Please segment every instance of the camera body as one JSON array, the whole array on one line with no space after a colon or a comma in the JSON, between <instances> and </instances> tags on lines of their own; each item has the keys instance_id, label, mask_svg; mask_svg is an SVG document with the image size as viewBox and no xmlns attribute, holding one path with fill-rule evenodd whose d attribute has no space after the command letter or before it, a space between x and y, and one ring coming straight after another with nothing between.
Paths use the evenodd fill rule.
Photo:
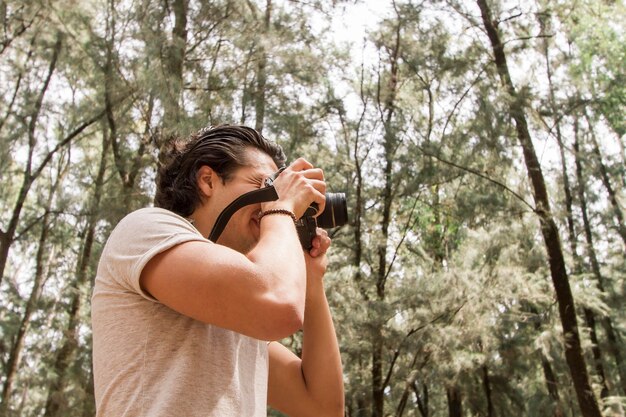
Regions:
<instances>
[{"instance_id":1,"label":"camera body","mask_svg":"<svg viewBox=\"0 0 626 417\"><path fill-rule=\"evenodd\" d=\"M319 208L315 203L308 207L304 214L296 223L296 228L302 248L307 251L312 248L312 240L316 235L316 227L328 229L344 225L348 222L348 218L346 198L344 193L325 193L326 203L324 211L318 214Z\"/></svg>"}]
</instances>

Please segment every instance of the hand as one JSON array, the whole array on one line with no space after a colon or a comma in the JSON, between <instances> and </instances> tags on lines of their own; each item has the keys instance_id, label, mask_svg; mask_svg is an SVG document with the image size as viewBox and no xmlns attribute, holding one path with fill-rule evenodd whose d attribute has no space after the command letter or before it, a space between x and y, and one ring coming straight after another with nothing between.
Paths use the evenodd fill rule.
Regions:
<instances>
[{"instance_id":1,"label":"hand","mask_svg":"<svg viewBox=\"0 0 626 417\"><path fill-rule=\"evenodd\" d=\"M303 158L299 158L283 171L274 181L274 185L279 196L279 200L262 204L262 211L277 208L293 211L297 218L301 217L309 206L314 202L318 204L320 213L324 210L326 186L322 169L316 168Z\"/></svg>"},{"instance_id":2,"label":"hand","mask_svg":"<svg viewBox=\"0 0 626 417\"><path fill-rule=\"evenodd\" d=\"M326 254L331 243L331 239L328 235L327 231L321 228L316 229L317 234L312 241L313 246L307 254L305 251L305 256L307 275L307 280L310 281L311 279L320 280L322 279L327 269L328 261Z\"/></svg>"}]
</instances>

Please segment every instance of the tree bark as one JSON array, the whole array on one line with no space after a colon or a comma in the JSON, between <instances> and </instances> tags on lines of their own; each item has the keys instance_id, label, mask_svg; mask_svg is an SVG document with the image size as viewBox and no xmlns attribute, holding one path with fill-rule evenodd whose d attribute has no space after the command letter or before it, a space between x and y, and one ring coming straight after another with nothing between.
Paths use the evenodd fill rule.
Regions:
<instances>
[{"instance_id":1,"label":"tree bark","mask_svg":"<svg viewBox=\"0 0 626 417\"><path fill-rule=\"evenodd\" d=\"M59 168L58 174L51 188L46 202L44 208L44 214L41 221L41 231L39 237L34 280L30 295L25 307L25 311L10 350L9 357L7 362L5 378L2 390L2 396L0 404L0 415L5 415L9 409L12 390L18 370L26 335L30 327L31 318L37 307L47 276L48 265L53 256L49 256L46 260L48 238L51 227L51 209L55 195L58 190L60 185L69 165L69 160L68 164Z\"/></svg>"},{"instance_id":2,"label":"tree bark","mask_svg":"<svg viewBox=\"0 0 626 417\"><path fill-rule=\"evenodd\" d=\"M561 401L558 389L558 384L554 372L550 363L546 357L542 354L541 361L542 359L542 366L546 383L547 388L550 396L554 401L554 409L552 415L554 417L564 417L565 415Z\"/></svg>"},{"instance_id":3,"label":"tree bark","mask_svg":"<svg viewBox=\"0 0 626 417\"><path fill-rule=\"evenodd\" d=\"M78 338L77 329L80 324L81 288L88 280L89 276L88 271L91 264L97 224L99 219L100 205L106 170L106 160L111 141L105 129L103 129L102 152L97 175L94 186L94 194L88 212L88 220L86 224L85 237L74 279L70 287L71 298L68 323L64 336L62 347L58 351L54 363L54 377L50 383L44 413L44 417L62 416L66 414L68 405L66 396L64 391L69 381L67 373L78 346ZM85 385L89 387L90 375Z\"/></svg>"},{"instance_id":4,"label":"tree bark","mask_svg":"<svg viewBox=\"0 0 626 417\"><path fill-rule=\"evenodd\" d=\"M446 393L448 405L449 417L463 417L462 395L459 389L456 385L446 386Z\"/></svg>"},{"instance_id":5,"label":"tree bark","mask_svg":"<svg viewBox=\"0 0 626 417\"><path fill-rule=\"evenodd\" d=\"M2 282L10 248L12 244L20 219L22 210L30 188L38 175L33 173L33 156L36 144L36 139L35 132L39 119L41 108L51 80L57 66L57 62L61 51L63 38L62 34L58 32L52 55L46 77L33 107L28 126L28 157L24 171L22 184L6 230L0 230L0 283ZM41 170L34 170L38 174Z\"/></svg>"},{"instance_id":6,"label":"tree bark","mask_svg":"<svg viewBox=\"0 0 626 417\"><path fill-rule=\"evenodd\" d=\"M408 401L409 394L416 381L418 376L418 372L415 368L416 363L418 358L419 352L415 354L415 355L409 369L410 373L405 381L405 387L400 401L396 410L396 417L402 417Z\"/></svg>"},{"instance_id":7,"label":"tree bark","mask_svg":"<svg viewBox=\"0 0 626 417\"><path fill-rule=\"evenodd\" d=\"M564 417L565 415L564 409L560 398L558 381L548 358L540 349L541 362L547 389L550 396L554 402L554 410L552 414L553 417ZM535 320L534 324L535 330L539 333L541 330L541 323ZM529 311L537 317L539 317L539 313L535 308L531 306Z\"/></svg>"},{"instance_id":8,"label":"tree bark","mask_svg":"<svg viewBox=\"0 0 626 417\"><path fill-rule=\"evenodd\" d=\"M429 400L428 387L424 382L422 385L422 391L420 394L418 385L415 382L412 387L415 395L416 395L418 408L422 417L429 417Z\"/></svg>"},{"instance_id":9,"label":"tree bark","mask_svg":"<svg viewBox=\"0 0 626 417\"><path fill-rule=\"evenodd\" d=\"M586 194L586 189L580 151L578 128L578 121L576 121L574 127L574 150L575 162L578 185L578 195L582 216L584 233L585 237L589 262L598 287L601 293L606 294L604 278L601 271L595 248L591 225L589 219ZM622 392L626 395L626 373L623 368L619 342L610 317L605 317L601 320L609 342L609 348L616 364L621 383ZM599 357L602 355L598 352L594 352L594 357ZM590 318L594 324L595 319L590 311ZM597 344L597 338L594 344Z\"/></svg>"},{"instance_id":10,"label":"tree bark","mask_svg":"<svg viewBox=\"0 0 626 417\"><path fill-rule=\"evenodd\" d=\"M106 60L104 67L104 94L105 112L110 134L110 141L116 167L122 183L122 201L120 218L132 210L134 200L134 193L138 175L142 167L142 162L151 138L149 132L154 103L154 93L150 92L144 132L141 143L132 158L126 160L122 152L121 145L123 141L119 138L115 111L116 63L119 59L115 53L115 36L116 32L115 11L115 0L110 0L107 27ZM173 71L172 83L168 83L169 87L177 91L178 96L162 98L169 104L163 104L165 126L169 128L176 125L179 121L179 98L182 82L182 74L186 33L186 2L178 0L174 5L176 23L172 33L173 41L168 50L167 63L168 70ZM173 93L168 89L168 94Z\"/></svg>"},{"instance_id":11,"label":"tree bark","mask_svg":"<svg viewBox=\"0 0 626 417\"><path fill-rule=\"evenodd\" d=\"M605 188L609 196L609 200L613 209L617 231L623 242L625 251L626 251L626 226L623 212L618 201L616 193L609 176L608 170L604 163L598 142L588 114L585 110L585 116L588 122L592 145L593 152L600 172L600 177Z\"/></svg>"},{"instance_id":12,"label":"tree bark","mask_svg":"<svg viewBox=\"0 0 626 417\"><path fill-rule=\"evenodd\" d=\"M485 363L482 367L482 376L483 388L485 393L485 397L487 402L487 417L494 417L494 410L492 398L492 389L489 374L488 368Z\"/></svg>"},{"instance_id":13,"label":"tree bark","mask_svg":"<svg viewBox=\"0 0 626 417\"><path fill-rule=\"evenodd\" d=\"M583 263L577 249L577 237L575 231L573 211L573 201L566 161L565 152L565 148L560 127L560 119L556 102L552 80L552 72L549 58L548 37L543 37L543 46L546 63L546 71L548 79L550 104L551 112L555 121L556 137L560 152L564 194L565 194L566 214L568 229L571 254L574 259L574 270L577 274L581 272ZM592 350L596 372L600 378L600 383L602 387L600 396L605 399L608 394L608 390L602 358L597 335L595 315L591 309L585 307L583 310L586 324L589 329L592 343ZM581 179L581 173L577 154L576 156L576 170L579 189L579 195L583 209L583 218L586 218L586 204L584 200L584 194L580 195ZM546 32L546 24L550 22L544 18L540 18L540 22L542 27L542 32ZM578 131L575 127L576 134L575 147L577 147L577 139Z\"/></svg>"},{"instance_id":14,"label":"tree bark","mask_svg":"<svg viewBox=\"0 0 626 417\"><path fill-rule=\"evenodd\" d=\"M383 172L384 186L381 197L382 203L382 217L380 222L381 238L378 244L378 264L376 274L376 293L378 302L384 302L386 281L388 276L387 253L387 248L389 237L389 229L391 218L391 209L393 198L393 174L392 170L397 142L397 138L392 124L395 112L395 102L398 84L398 73L401 32L401 24L398 20L395 36L395 42L390 52L390 64L389 79L385 97L382 102L379 94L379 102L384 132L384 165ZM372 357L372 386L373 404L372 417L384 417L384 402L383 355L384 349L382 331L383 324L378 320L374 325L372 344L373 348Z\"/></svg>"},{"instance_id":15,"label":"tree bark","mask_svg":"<svg viewBox=\"0 0 626 417\"><path fill-rule=\"evenodd\" d=\"M187 35L188 31L187 26L188 0L174 0L170 4L174 14L174 26L171 33L171 41L167 47L165 67L165 76L168 89L163 105L164 111L164 126L166 131L176 131L182 120L182 115L180 103L183 84L184 63L187 45Z\"/></svg>"},{"instance_id":16,"label":"tree bark","mask_svg":"<svg viewBox=\"0 0 626 417\"><path fill-rule=\"evenodd\" d=\"M257 68L257 79L255 97L255 128L260 134L263 131L265 118L266 96L267 74L266 68L268 60L266 47L266 43L269 36L271 19L272 5L272 0L266 0L266 6L263 23L262 36L260 36L260 41Z\"/></svg>"},{"instance_id":17,"label":"tree bark","mask_svg":"<svg viewBox=\"0 0 626 417\"><path fill-rule=\"evenodd\" d=\"M541 230L547 250L552 281L555 289L564 336L564 345L566 360L575 389L580 409L584 417L602 417L601 413L590 383L585 361L582 350L574 302L565 265L558 229L550 211L549 199L543 174L529 132L522 102L518 96L510 76L504 49L497 26L497 22L493 20L486 0L477 0L484 26L490 41L494 55L496 67L502 83L510 96L509 107L510 115L514 119L518 138L522 148L529 179L531 183L537 212L541 226Z\"/></svg>"}]
</instances>

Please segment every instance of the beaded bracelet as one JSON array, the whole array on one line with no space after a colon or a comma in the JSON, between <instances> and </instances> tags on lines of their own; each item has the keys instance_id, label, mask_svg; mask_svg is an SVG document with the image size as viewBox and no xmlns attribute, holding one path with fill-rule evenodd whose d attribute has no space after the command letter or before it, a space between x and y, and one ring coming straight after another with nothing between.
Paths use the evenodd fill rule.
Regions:
<instances>
[{"instance_id":1,"label":"beaded bracelet","mask_svg":"<svg viewBox=\"0 0 626 417\"><path fill-rule=\"evenodd\" d=\"M260 213L258 217L259 221L265 216L267 215L278 214L287 215L291 217L295 224L297 220L296 217L294 213L286 209L271 209Z\"/></svg>"}]
</instances>

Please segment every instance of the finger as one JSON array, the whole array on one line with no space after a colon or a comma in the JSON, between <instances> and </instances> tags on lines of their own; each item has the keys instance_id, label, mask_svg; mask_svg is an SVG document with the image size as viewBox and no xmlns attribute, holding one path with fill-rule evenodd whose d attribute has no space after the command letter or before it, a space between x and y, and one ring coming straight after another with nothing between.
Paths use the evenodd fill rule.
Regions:
<instances>
[{"instance_id":1,"label":"finger","mask_svg":"<svg viewBox=\"0 0 626 417\"><path fill-rule=\"evenodd\" d=\"M299 171L306 170L314 168L312 164L303 158L297 158L290 166L290 168L295 171Z\"/></svg>"},{"instance_id":2,"label":"finger","mask_svg":"<svg viewBox=\"0 0 626 417\"><path fill-rule=\"evenodd\" d=\"M316 257L326 252L322 249L322 244L321 237L319 236L315 236L312 240L311 242L312 246L310 250L309 249L309 253L312 257Z\"/></svg>"},{"instance_id":3,"label":"finger","mask_svg":"<svg viewBox=\"0 0 626 417\"><path fill-rule=\"evenodd\" d=\"M313 200L312 202L316 203L318 206L317 213L320 214L325 210L326 197L325 196L325 186L323 187L315 186L312 188L313 192Z\"/></svg>"},{"instance_id":4,"label":"finger","mask_svg":"<svg viewBox=\"0 0 626 417\"><path fill-rule=\"evenodd\" d=\"M319 250L323 252L323 253L327 252L327 251L330 246L332 241L329 236L327 231L321 228L317 228L316 231L317 235L316 236L319 240Z\"/></svg>"},{"instance_id":5,"label":"finger","mask_svg":"<svg viewBox=\"0 0 626 417\"><path fill-rule=\"evenodd\" d=\"M306 178L324 181L324 174L322 169L318 168L310 168L312 169L307 169L300 172L306 177Z\"/></svg>"},{"instance_id":6,"label":"finger","mask_svg":"<svg viewBox=\"0 0 626 417\"><path fill-rule=\"evenodd\" d=\"M312 240L312 247L309 253L314 257L321 255L326 253L331 244L331 240L329 236L327 231L321 228L316 228L316 236Z\"/></svg>"},{"instance_id":7,"label":"finger","mask_svg":"<svg viewBox=\"0 0 626 417\"><path fill-rule=\"evenodd\" d=\"M314 179L310 179L306 181L318 192L323 195L325 195L327 187L325 182L321 180Z\"/></svg>"}]
</instances>

